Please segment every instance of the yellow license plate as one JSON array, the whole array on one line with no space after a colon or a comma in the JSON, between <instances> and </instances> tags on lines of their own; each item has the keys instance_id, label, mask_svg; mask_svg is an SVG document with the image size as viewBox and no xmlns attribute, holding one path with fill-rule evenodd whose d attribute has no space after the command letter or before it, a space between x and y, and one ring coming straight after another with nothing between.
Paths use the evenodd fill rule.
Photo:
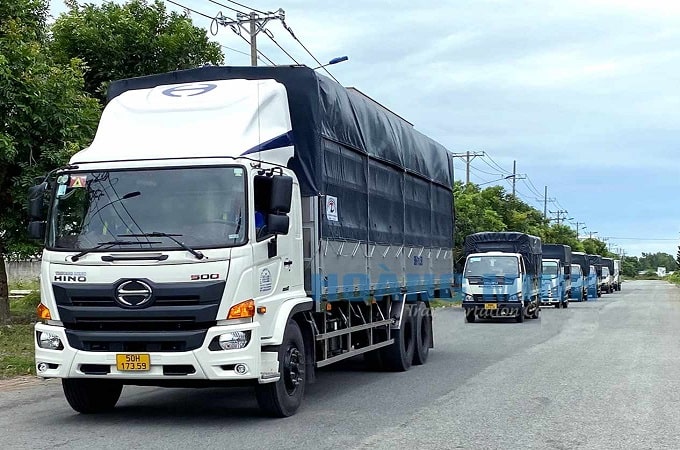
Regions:
<instances>
[{"instance_id":1,"label":"yellow license plate","mask_svg":"<svg viewBox=\"0 0 680 450\"><path fill-rule=\"evenodd\" d=\"M146 371L150 370L150 354L116 354L116 362L117 370L122 371Z\"/></svg>"},{"instance_id":2,"label":"yellow license plate","mask_svg":"<svg viewBox=\"0 0 680 450\"><path fill-rule=\"evenodd\" d=\"M486 310L496 310L497 308L497 304L495 303L485 303L484 308Z\"/></svg>"}]
</instances>

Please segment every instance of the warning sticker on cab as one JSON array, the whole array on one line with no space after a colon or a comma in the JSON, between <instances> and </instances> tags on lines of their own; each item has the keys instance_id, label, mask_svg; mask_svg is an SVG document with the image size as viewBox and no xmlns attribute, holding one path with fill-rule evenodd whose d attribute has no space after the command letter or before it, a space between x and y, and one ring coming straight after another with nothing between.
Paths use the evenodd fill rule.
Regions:
<instances>
[{"instance_id":1,"label":"warning sticker on cab","mask_svg":"<svg viewBox=\"0 0 680 450\"><path fill-rule=\"evenodd\" d=\"M78 176L71 176L70 178L69 187L74 188L81 188L86 186L87 175L80 175Z\"/></svg>"}]
</instances>

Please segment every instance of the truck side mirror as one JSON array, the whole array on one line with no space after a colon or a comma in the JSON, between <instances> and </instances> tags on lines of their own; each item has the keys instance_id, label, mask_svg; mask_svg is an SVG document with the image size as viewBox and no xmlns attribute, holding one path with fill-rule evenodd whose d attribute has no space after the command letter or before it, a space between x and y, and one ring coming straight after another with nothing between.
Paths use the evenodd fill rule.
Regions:
<instances>
[{"instance_id":1,"label":"truck side mirror","mask_svg":"<svg viewBox=\"0 0 680 450\"><path fill-rule=\"evenodd\" d=\"M282 234L286 235L289 231L289 218L287 215L275 214L268 214L268 229L269 233L274 234Z\"/></svg>"},{"instance_id":2,"label":"truck side mirror","mask_svg":"<svg viewBox=\"0 0 680 450\"><path fill-rule=\"evenodd\" d=\"M269 212L279 214L287 214L290 212L292 197L292 187L293 181L291 177L283 175L276 175L271 178L271 184Z\"/></svg>"},{"instance_id":3,"label":"truck side mirror","mask_svg":"<svg viewBox=\"0 0 680 450\"><path fill-rule=\"evenodd\" d=\"M38 240L44 240L46 233L46 222L42 221L30 221L28 227L28 234L31 239Z\"/></svg>"},{"instance_id":4,"label":"truck side mirror","mask_svg":"<svg viewBox=\"0 0 680 450\"><path fill-rule=\"evenodd\" d=\"M40 184L30 187L28 191L28 210L29 216L31 220L40 220L44 219L44 194L47 188L47 183L45 182Z\"/></svg>"}]
</instances>

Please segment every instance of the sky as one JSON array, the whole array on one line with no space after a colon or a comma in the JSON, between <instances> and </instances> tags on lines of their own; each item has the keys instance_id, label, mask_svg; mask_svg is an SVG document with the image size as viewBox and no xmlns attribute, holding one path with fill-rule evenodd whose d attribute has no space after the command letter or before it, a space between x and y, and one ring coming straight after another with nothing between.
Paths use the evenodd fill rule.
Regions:
<instances>
[{"instance_id":1,"label":"sky","mask_svg":"<svg viewBox=\"0 0 680 450\"><path fill-rule=\"evenodd\" d=\"M527 174L528 180L517 180L517 194L528 203L543 211L544 186L548 186L548 211L566 210L569 225L579 224L581 235L590 233L629 255L661 251L676 255L680 241L680 75L680 3L667 0L441 0L436 2L349 0L237 0L261 11L285 10L286 24L321 63L346 54L350 60L327 68L344 86L354 86L414 124L416 128L456 153L470 151L487 153L471 162L471 182L489 183L511 174L514 160L519 174ZM229 28L222 28L211 39L223 45L227 65L250 65L248 45ZM298 61L312 67L318 65L276 20L266 25L278 43ZM174 0L208 16L236 14L208 0ZM257 47L276 64L293 64L292 60L261 33ZM210 20L192 12L193 24L209 29ZM456 178L465 180L465 162L456 158ZM66 9L61 0L52 0L51 11L54 17ZM226 0L216 0L224 5L239 8ZM509 179L495 182L510 188ZM182 11L168 2L168 9Z\"/></svg>"}]
</instances>

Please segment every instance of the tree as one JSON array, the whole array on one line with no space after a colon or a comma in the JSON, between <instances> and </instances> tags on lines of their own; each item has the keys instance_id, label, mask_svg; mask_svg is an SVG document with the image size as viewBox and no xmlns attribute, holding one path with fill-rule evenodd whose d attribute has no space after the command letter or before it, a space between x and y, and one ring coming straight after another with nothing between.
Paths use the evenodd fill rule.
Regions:
<instances>
[{"instance_id":1,"label":"tree","mask_svg":"<svg viewBox=\"0 0 680 450\"><path fill-rule=\"evenodd\" d=\"M47 0L15 0L0 3L0 221L0 258L35 255L40 247L28 240L26 232L26 192L35 177L66 162L73 153L87 143L93 135L100 112L98 103L83 92L82 64L77 60L70 60L65 64L55 64L46 48L46 32ZM8 283L4 264L0 264L0 321L7 321L9 317Z\"/></svg>"},{"instance_id":2,"label":"tree","mask_svg":"<svg viewBox=\"0 0 680 450\"><path fill-rule=\"evenodd\" d=\"M576 231L565 225L555 224L546 228L541 236L544 243L558 244L569 245L574 252L578 251L581 252L585 250L583 244L576 236Z\"/></svg>"},{"instance_id":3,"label":"tree","mask_svg":"<svg viewBox=\"0 0 680 450\"><path fill-rule=\"evenodd\" d=\"M677 267L680 267L680 246L678 246L678 251L676 255L676 261Z\"/></svg>"},{"instance_id":4,"label":"tree","mask_svg":"<svg viewBox=\"0 0 680 450\"><path fill-rule=\"evenodd\" d=\"M219 44L208 41L205 30L192 25L191 19L175 12L168 13L163 2L158 0L151 4L144 0L132 0L122 5L107 1L100 6L90 4L78 5L76 0L66 0L68 11L58 17L52 27L53 40L52 49L58 61L64 63L73 58L82 59L88 67L85 73L85 90L104 102L108 84L113 80L197 67L207 64L222 64L224 59Z\"/></svg>"}]
</instances>

